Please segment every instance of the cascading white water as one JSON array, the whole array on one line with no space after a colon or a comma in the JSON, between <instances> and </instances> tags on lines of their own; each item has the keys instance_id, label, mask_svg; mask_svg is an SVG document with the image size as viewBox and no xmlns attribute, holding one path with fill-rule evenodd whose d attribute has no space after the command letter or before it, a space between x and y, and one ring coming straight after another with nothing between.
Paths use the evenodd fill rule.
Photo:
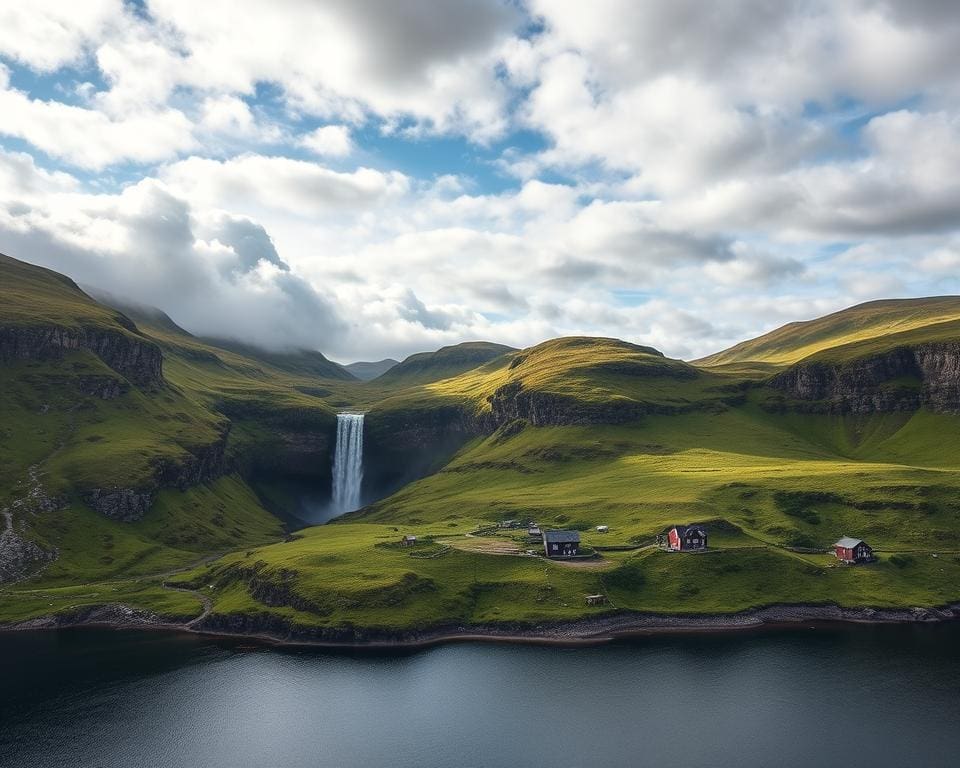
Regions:
<instances>
[{"instance_id":1,"label":"cascading white water","mask_svg":"<svg viewBox=\"0 0 960 768\"><path fill-rule=\"evenodd\" d=\"M363 468L363 414L341 413L337 415L337 434L333 465L333 486L332 505L335 512L341 514L355 510L360 507L360 496Z\"/></svg>"}]
</instances>

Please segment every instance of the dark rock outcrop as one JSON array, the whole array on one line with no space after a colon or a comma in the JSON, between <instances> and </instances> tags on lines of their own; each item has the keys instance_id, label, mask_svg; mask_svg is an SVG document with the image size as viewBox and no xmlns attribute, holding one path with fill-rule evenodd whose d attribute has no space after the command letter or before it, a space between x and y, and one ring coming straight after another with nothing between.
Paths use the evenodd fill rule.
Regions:
<instances>
[{"instance_id":1,"label":"dark rock outcrop","mask_svg":"<svg viewBox=\"0 0 960 768\"><path fill-rule=\"evenodd\" d=\"M153 492L149 490L141 490L130 488L123 488L105 489L97 488L83 493L83 499L88 505L101 514L113 520L121 522L132 522L142 519L149 509L153 501Z\"/></svg>"},{"instance_id":2,"label":"dark rock outcrop","mask_svg":"<svg viewBox=\"0 0 960 768\"><path fill-rule=\"evenodd\" d=\"M366 415L364 433L364 493L366 499L381 498L408 483L438 470L471 438L494 431L494 426L489 419L479 419L463 406L452 404L423 409L372 411Z\"/></svg>"},{"instance_id":3,"label":"dark rock outcrop","mask_svg":"<svg viewBox=\"0 0 960 768\"><path fill-rule=\"evenodd\" d=\"M0 327L0 363L15 360L31 360L58 359L67 351L85 349L95 354L109 367L134 384L140 386L157 386L163 383L161 350L156 344L131 332L101 328L80 327L72 328L49 325Z\"/></svg>"},{"instance_id":4,"label":"dark rock outcrop","mask_svg":"<svg viewBox=\"0 0 960 768\"><path fill-rule=\"evenodd\" d=\"M238 460L248 474L260 476L282 476L290 478L308 478L323 477L328 475L333 443L335 436L331 429L326 427L321 431L297 431L289 428L270 430L267 438L245 449L242 456Z\"/></svg>"},{"instance_id":5,"label":"dark rock outcrop","mask_svg":"<svg viewBox=\"0 0 960 768\"><path fill-rule=\"evenodd\" d=\"M49 551L42 548L34 542L18 534L11 528L0 532L0 584L16 581L39 567L55 559L59 553L55 550Z\"/></svg>"},{"instance_id":6,"label":"dark rock outcrop","mask_svg":"<svg viewBox=\"0 0 960 768\"><path fill-rule=\"evenodd\" d=\"M123 379L105 375L80 375L75 378L76 387L81 394L92 396L105 400L115 399L129 391L129 384Z\"/></svg>"},{"instance_id":7,"label":"dark rock outcrop","mask_svg":"<svg viewBox=\"0 0 960 768\"><path fill-rule=\"evenodd\" d=\"M535 426L582 425L595 424L621 424L639 420L644 415L657 412L673 412L670 408L643 403L625 398L612 398L603 402L585 402L577 398L549 392L525 390L520 382L512 382L498 388L490 398L491 416L494 427L522 418Z\"/></svg>"},{"instance_id":8,"label":"dark rock outcrop","mask_svg":"<svg viewBox=\"0 0 960 768\"><path fill-rule=\"evenodd\" d=\"M177 460L165 460L157 462L154 476L149 483L142 487L132 488L93 488L82 492L84 502L101 514L111 519L122 522L132 522L142 519L150 509L159 488L174 487L184 491L193 486L214 480L227 472L226 446L229 432L228 428L212 443L191 448L187 455Z\"/></svg>"},{"instance_id":9,"label":"dark rock outcrop","mask_svg":"<svg viewBox=\"0 0 960 768\"><path fill-rule=\"evenodd\" d=\"M176 461L165 461L158 464L156 475L156 484L161 487L175 487L182 491L196 485L214 480L227 473L228 465L226 453L229 425L213 443L190 448L186 456Z\"/></svg>"},{"instance_id":10,"label":"dark rock outcrop","mask_svg":"<svg viewBox=\"0 0 960 768\"><path fill-rule=\"evenodd\" d=\"M806 403L804 410L844 413L862 413L910 411L923 407L942 412L960 412L960 342L946 342L899 348L843 363L832 363L816 361L798 364L773 378L769 384L789 397Z\"/></svg>"}]
</instances>

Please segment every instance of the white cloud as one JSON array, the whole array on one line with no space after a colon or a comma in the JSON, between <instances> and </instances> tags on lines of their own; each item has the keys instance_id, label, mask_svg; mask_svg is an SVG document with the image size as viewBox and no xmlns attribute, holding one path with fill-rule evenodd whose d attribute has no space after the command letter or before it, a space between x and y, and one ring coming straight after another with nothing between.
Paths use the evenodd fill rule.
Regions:
<instances>
[{"instance_id":1,"label":"white cloud","mask_svg":"<svg viewBox=\"0 0 960 768\"><path fill-rule=\"evenodd\" d=\"M407 177L397 172L382 172L362 167L350 172L337 172L315 163L280 157L271 157L249 154L222 161L193 157L165 167L160 174L162 179L188 197L203 204L239 210L248 210L260 208L281 210L304 217L336 214L346 209L359 209L405 193L410 186Z\"/></svg>"},{"instance_id":2,"label":"white cloud","mask_svg":"<svg viewBox=\"0 0 960 768\"><path fill-rule=\"evenodd\" d=\"M32 0L28 3L10 2L0 5L0 54L42 71L51 71L80 58L89 47L105 33L111 21L122 13L123 0L85 0L80 3L71 3L60 0Z\"/></svg>"},{"instance_id":3,"label":"white cloud","mask_svg":"<svg viewBox=\"0 0 960 768\"><path fill-rule=\"evenodd\" d=\"M264 343L305 343L345 357L396 355L475 337L525 345L561 333L599 333L660 345L670 354L700 355L786 320L809 317L863 298L958 291L956 238L960 225L960 12L951 3L868 0L724 3L543 0L464 0L251 2L152 0L145 6L95 1L0 8L0 142L36 153L0 152L0 245L168 310L181 322L205 334L234 329ZM437 133L468 139L434 145Z\"/></svg>"},{"instance_id":4,"label":"white cloud","mask_svg":"<svg viewBox=\"0 0 960 768\"><path fill-rule=\"evenodd\" d=\"M182 112L166 107L114 119L101 111L50 100L35 99L10 86L5 71L0 67L0 134L24 140L51 156L65 160L75 166L90 169L101 169L119 161L147 163L166 159L196 146L191 123Z\"/></svg>"},{"instance_id":5,"label":"white cloud","mask_svg":"<svg viewBox=\"0 0 960 768\"><path fill-rule=\"evenodd\" d=\"M344 125L324 125L301 137L300 144L315 154L322 156L340 158L350 155L354 149L349 127Z\"/></svg>"}]
</instances>

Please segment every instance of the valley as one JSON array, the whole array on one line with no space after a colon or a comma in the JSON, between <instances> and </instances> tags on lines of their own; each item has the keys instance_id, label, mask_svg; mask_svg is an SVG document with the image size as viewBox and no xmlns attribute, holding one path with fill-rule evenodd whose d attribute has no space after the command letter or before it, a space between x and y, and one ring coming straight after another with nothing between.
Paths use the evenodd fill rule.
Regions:
<instances>
[{"instance_id":1,"label":"valley","mask_svg":"<svg viewBox=\"0 0 960 768\"><path fill-rule=\"evenodd\" d=\"M298 641L365 643L466 635L589 637L618 628L720 626L812 616L853 620L932 620L952 615L960 590L960 297L874 302L807 323L797 323L694 363L669 359L651 347L605 338L559 338L522 350L477 341L413 356L365 382L315 351L264 352L239 343L194 337L160 311L99 302L58 274L0 256L0 509L0 624L11 627L88 623L178 625L205 632L253 634ZM338 412L364 412L361 507L319 526L329 515ZM545 559L525 523L578 532L590 559L577 563ZM694 522L708 527L711 546L700 554L664 552L654 542L670 525ZM830 547L845 534L869 540L878 561L864 566L841 565ZM521 521L523 529L495 529L506 520Z\"/></svg>"}]
</instances>

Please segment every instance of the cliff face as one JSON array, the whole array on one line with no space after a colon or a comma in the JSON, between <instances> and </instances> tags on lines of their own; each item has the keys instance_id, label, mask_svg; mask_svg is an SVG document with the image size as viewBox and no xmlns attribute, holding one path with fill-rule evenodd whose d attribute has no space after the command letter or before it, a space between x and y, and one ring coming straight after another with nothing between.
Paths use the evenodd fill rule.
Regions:
<instances>
[{"instance_id":1,"label":"cliff face","mask_svg":"<svg viewBox=\"0 0 960 768\"><path fill-rule=\"evenodd\" d=\"M128 488L95 488L83 494L83 499L86 504L107 518L121 522L132 522L142 519L152 505L154 494L153 489L143 490Z\"/></svg>"},{"instance_id":2,"label":"cliff face","mask_svg":"<svg viewBox=\"0 0 960 768\"><path fill-rule=\"evenodd\" d=\"M228 430L223 432L218 440L208 445L195 447L184 457L177 461L165 461L157 463L153 479L147 486L131 488L92 488L84 490L81 494L85 503L104 516L120 522L132 522L142 519L151 507L158 490L163 487L175 487L183 491L192 486L213 480L226 473L228 468L226 457Z\"/></svg>"},{"instance_id":3,"label":"cliff face","mask_svg":"<svg viewBox=\"0 0 960 768\"><path fill-rule=\"evenodd\" d=\"M290 429L281 429L271 430L268 439L246 450L243 457L239 459L244 471L258 475L279 475L296 478L311 478L324 475L328 472L335 435L329 427L324 426L322 431L297 431Z\"/></svg>"},{"instance_id":4,"label":"cliff face","mask_svg":"<svg viewBox=\"0 0 960 768\"><path fill-rule=\"evenodd\" d=\"M524 419L536 426L549 426L603 424L618 424L635 421L645 414L667 410L630 400L611 400L601 403L585 403L575 398L548 392L524 390L520 382L512 382L497 389L490 398L492 426L496 427L518 419Z\"/></svg>"},{"instance_id":5,"label":"cliff face","mask_svg":"<svg viewBox=\"0 0 960 768\"><path fill-rule=\"evenodd\" d=\"M907 411L925 407L942 412L960 412L960 342L945 342L901 348L841 364L821 362L801 363L774 377L769 384L792 398L817 404L814 409L834 412L859 413Z\"/></svg>"},{"instance_id":6,"label":"cliff face","mask_svg":"<svg viewBox=\"0 0 960 768\"><path fill-rule=\"evenodd\" d=\"M371 411L366 417L364 427L364 499L381 498L407 483L438 470L469 440L493 429L458 405L444 405L426 409Z\"/></svg>"},{"instance_id":7,"label":"cliff face","mask_svg":"<svg viewBox=\"0 0 960 768\"><path fill-rule=\"evenodd\" d=\"M77 328L38 325L34 326L10 326L0 327L0 361L57 359L67 351L85 349L97 355L108 366L134 384L140 386L157 386L163 383L161 349L152 342L118 330L85 327Z\"/></svg>"}]
</instances>

